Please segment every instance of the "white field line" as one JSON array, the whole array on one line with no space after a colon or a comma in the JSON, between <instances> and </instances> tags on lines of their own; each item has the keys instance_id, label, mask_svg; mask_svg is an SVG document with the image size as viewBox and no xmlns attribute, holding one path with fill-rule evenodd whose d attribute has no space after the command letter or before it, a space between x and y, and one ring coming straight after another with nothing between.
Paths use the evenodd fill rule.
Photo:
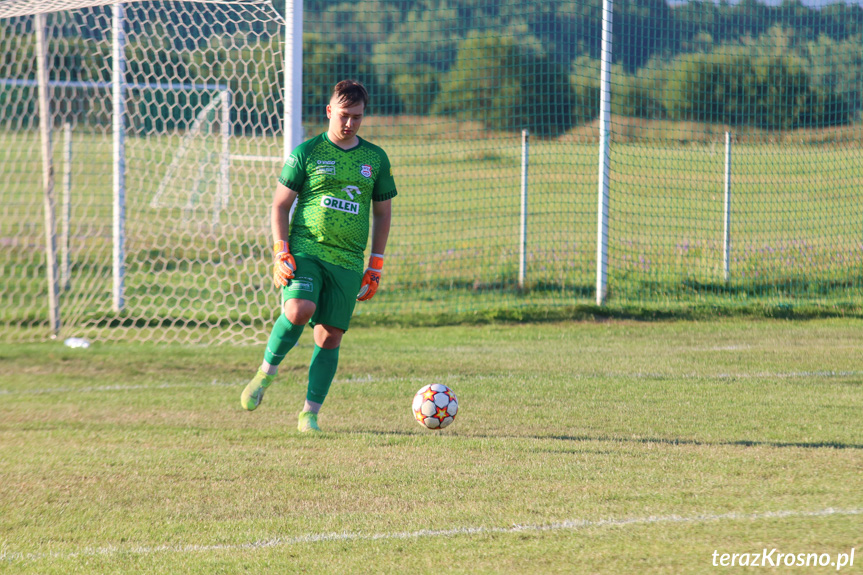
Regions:
<instances>
[{"instance_id":1,"label":"white field line","mask_svg":"<svg viewBox=\"0 0 863 575\"><path fill-rule=\"evenodd\" d=\"M852 371L821 370L811 371L773 373L769 372L704 374L674 374L635 372L589 372L570 375L571 380L618 379L670 380L683 380L770 379L834 378L863 376L863 371L856 370ZM71 393L100 393L114 391L128 391L162 389L177 389L207 387L243 387L248 381L226 382L214 381L208 382L173 384L156 384L116 385L77 387L33 388L16 390L0 389L0 395L66 394ZM345 379L336 378L334 383L345 384L364 384L378 382L402 382L411 383L421 386L427 383L479 381L529 380L529 376L509 374L495 375L451 375L440 377L374 377L370 375Z\"/></svg>"},{"instance_id":2,"label":"white field line","mask_svg":"<svg viewBox=\"0 0 863 575\"><path fill-rule=\"evenodd\" d=\"M414 539L432 537L450 537L493 534L505 534L570 530L581 530L590 528L619 527L659 524L687 524L730 521L750 521L793 518L820 518L834 516L863 515L863 509L839 509L827 508L814 511L800 511L786 510L748 513L706 514L690 516L669 515L614 519L586 520L576 519L547 524L518 524L508 527L486 527L482 526L435 530L425 530L367 534L359 533L332 533L310 534L291 537L278 537L246 543L207 545L178 545L86 548L80 551L68 553L23 553L0 551L0 561L32 561L44 559L69 559L120 554L150 555L160 553L195 553L221 551L254 550L324 542L379 541Z\"/></svg>"}]
</instances>

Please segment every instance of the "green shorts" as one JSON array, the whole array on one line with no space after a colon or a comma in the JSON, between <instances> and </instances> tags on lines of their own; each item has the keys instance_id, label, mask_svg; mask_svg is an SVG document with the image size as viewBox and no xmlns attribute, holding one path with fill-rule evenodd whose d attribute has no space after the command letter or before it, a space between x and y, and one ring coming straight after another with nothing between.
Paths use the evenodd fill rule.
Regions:
<instances>
[{"instance_id":1,"label":"green shorts","mask_svg":"<svg viewBox=\"0 0 863 575\"><path fill-rule=\"evenodd\" d=\"M313 256L293 254L297 265L294 278L282 290L282 302L291 299L304 299L316 303L316 309L310 321L310 325L323 324L347 331L362 281L362 274L333 264L326 263Z\"/></svg>"}]
</instances>

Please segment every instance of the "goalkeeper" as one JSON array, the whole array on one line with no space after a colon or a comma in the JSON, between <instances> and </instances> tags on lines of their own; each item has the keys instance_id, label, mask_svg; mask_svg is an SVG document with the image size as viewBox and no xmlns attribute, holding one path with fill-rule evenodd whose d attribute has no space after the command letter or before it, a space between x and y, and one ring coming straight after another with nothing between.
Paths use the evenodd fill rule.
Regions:
<instances>
[{"instance_id":1,"label":"goalkeeper","mask_svg":"<svg viewBox=\"0 0 863 575\"><path fill-rule=\"evenodd\" d=\"M262 365L241 394L241 405L250 412L260 405L265 391L274 381L279 365L298 340L306 324L312 325L315 345L310 364L305 404L299 415L298 428L301 432L320 431L317 418L337 369L341 341L348 328L356 302L369 300L374 296L380 282L385 249L390 229L392 199L397 193L388 157L382 149L357 136L369 99L364 85L352 80L345 80L336 84L326 110L329 122L327 131L299 145L288 158L280 174L271 209L271 224L274 241L274 282L282 291L282 311L270 334ZM364 252L368 241L371 216L371 256L364 270ZM296 199L296 205L292 222L289 212Z\"/></svg>"}]
</instances>

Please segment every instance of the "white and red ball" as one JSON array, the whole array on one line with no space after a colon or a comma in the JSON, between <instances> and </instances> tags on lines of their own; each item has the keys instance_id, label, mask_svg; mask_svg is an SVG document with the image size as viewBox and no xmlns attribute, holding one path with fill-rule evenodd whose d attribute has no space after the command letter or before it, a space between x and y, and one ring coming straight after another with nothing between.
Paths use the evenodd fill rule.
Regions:
<instances>
[{"instance_id":1,"label":"white and red ball","mask_svg":"<svg viewBox=\"0 0 863 575\"><path fill-rule=\"evenodd\" d=\"M458 401L453 391L444 384L431 384L423 387L415 394L412 405L413 412L416 420L422 425L427 428L436 430L445 428L452 423L458 412Z\"/></svg>"}]
</instances>

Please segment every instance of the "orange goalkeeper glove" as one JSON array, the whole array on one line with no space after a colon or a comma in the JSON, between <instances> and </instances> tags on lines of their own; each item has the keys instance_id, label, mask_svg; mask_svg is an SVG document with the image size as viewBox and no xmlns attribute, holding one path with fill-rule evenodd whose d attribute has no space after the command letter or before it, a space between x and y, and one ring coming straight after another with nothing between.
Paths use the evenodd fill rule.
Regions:
<instances>
[{"instance_id":1,"label":"orange goalkeeper glove","mask_svg":"<svg viewBox=\"0 0 863 575\"><path fill-rule=\"evenodd\" d=\"M371 299L375 294L380 282L383 264L383 255L377 254L371 254L368 266L363 277L360 290L357 297L357 301L366 301Z\"/></svg>"},{"instance_id":2,"label":"orange goalkeeper glove","mask_svg":"<svg viewBox=\"0 0 863 575\"><path fill-rule=\"evenodd\" d=\"M296 268L296 263L294 258L289 251L289 246L287 241L279 240L274 243L274 274L273 278L274 284L278 287L283 287L287 285L289 280L293 279Z\"/></svg>"}]
</instances>

